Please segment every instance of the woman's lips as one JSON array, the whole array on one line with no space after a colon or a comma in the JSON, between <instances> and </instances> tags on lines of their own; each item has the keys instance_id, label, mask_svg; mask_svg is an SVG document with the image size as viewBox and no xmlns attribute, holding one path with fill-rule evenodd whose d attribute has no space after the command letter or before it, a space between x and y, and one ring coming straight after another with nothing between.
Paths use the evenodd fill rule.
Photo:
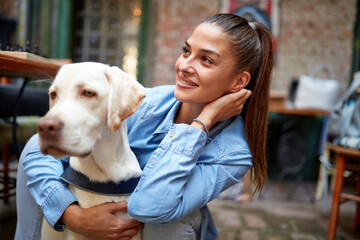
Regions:
<instances>
[{"instance_id":1,"label":"woman's lips","mask_svg":"<svg viewBox=\"0 0 360 240\"><path fill-rule=\"evenodd\" d=\"M186 86L197 87L198 85L191 81L187 79L180 75L179 74L178 83L181 86L179 87L184 86Z\"/></svg>"},{"instance_id":2,"label":"woman's lips","mask_svg":"<svg viewBox=\"0 0 360 240\"><path fill-rule=\"evenodd\" d=\"M182 79L179 79L180 82L187 85L193 86L197 86L198 85L191 82L186 81Z\"/></svg>"}]
</instances>

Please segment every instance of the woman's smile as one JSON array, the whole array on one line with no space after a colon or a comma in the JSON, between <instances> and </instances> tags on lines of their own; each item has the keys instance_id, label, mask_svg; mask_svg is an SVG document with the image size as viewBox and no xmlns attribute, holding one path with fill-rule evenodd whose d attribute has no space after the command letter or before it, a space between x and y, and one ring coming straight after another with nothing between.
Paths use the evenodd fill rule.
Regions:
<instances>
[{"instance_id":1,"label":"woman's smile","mask_svg":"<svg viewBox=\"0 0 360 240\"><path fill-rule=\"evenodd\" d=\"M180 87L197 87L198 85L192 81L186 78L181 74L179 74L177 85Z\"/></svg>"}]
</instances>

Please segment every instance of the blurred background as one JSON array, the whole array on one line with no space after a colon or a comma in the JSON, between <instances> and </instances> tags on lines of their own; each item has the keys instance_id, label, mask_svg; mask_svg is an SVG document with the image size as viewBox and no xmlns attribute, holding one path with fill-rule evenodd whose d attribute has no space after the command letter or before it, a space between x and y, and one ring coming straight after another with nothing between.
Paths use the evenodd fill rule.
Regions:
<instances>
[{"instance_id":1,"label":"blurred background","mask_svg":"<svg viewBox=\"0 0 360 240\"><path fill-rule=\"evenodd\" d=\"M14 48L16 43L24 47L28 41L32 50L37 45L39 54L48 58L71 58L74 62L85 61L98 61L119 66L138 77L139 81L148 86L174 83L174 65L180 53L183 43L190 35L194 27L207 17L215 13L224 12L238 13L250 20L260 21L270 28L274 36L275 62L272 85L272 91L287 92L292 78L310 73L315 64L324 62L329 64L333 70L335 79L341 82L342 90L346 89L352 76L358 67L356 43L357 30L358 4L356 0L339 1L333 0L312 0L306 1L284 0L199 0L195 1L187 0L174 1L168 0L110 0L106 1L96 0L51 0L7 0L1 2L0 8L1 16L1 42L3 51L9 42Z\"/></svg>"},{"instance_id":2,"label":"blurred background","mask_svg":"<svg viewBox=\"0 0 360 240\"><path fill-rule=\"evenodd\" d=\"M334 164L325 169L320 159L326 150L325 143L327 139L326 123L333 106L348 90L359 69L360 43L360 0L354 0L204 0L1 0L0 5L0 56L11 56L0 58L0 149L1 153L0 178L1 197L0 214L0 239L12 239L16 223L15 188L17 161L22 148L31 135L36 133L36 122L48 109L47 89L57 70L63 63L94 61L118 66L135 77L146 87L175 83L175 63L180 54L184 42L200 22L211 15L221 12L233 13L244 17L250 21L260 21L270 29L273 35L274 57L269 113L268 157L269 165L269 181L261 196L248 196L248 190L251 186L251 179L236 186L210 204L220 230L221 239L326 239L331 211L331 198L335 183L333 179ZM316 79L335 80L334 90L325 93L327 106L319 106L310 104L324 101L323 95L314 93L305 105L298 99L299 83L303 75ZM360 239L360 235L352 228L357 204L349 202L342 206L336 239ZM343 187L352 192L356 191L358 165L356 156L353 165L347 168Z\"/></svg>"}]
</instances>

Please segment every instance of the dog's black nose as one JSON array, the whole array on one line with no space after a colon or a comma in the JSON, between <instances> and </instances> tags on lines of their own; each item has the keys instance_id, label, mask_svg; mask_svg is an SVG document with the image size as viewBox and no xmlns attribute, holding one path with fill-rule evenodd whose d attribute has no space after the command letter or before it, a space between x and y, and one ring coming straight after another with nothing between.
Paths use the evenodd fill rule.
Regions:
<instances>
[{"instance_id":1,"label":"dog's black nose","mask_svg":"<svg viewBox=\"0 0 360 240\"><path fill-rule=\"evenodd\" d=\"M44 137L51 138L55 137L59 131L63 128L63 123L60 119L56 118L48 117L43 117L39 122L37 126L38 133L42 136Z\"/></svg>"}]
</instances>

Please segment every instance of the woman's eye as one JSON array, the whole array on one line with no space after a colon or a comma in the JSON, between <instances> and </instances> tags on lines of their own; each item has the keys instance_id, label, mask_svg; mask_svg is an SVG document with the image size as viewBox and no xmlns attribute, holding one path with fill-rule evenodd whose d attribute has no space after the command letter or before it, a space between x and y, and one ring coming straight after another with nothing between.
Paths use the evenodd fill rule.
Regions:
<instances>
[{"instance_id":1,"label":"woman's eye","mask_svg":"<svg viewBox=\"0 0 360 240\"><path fill-rule=\"evenodd\" d=\"M57 95L57 93L56 92L52 92L49 94L51 99L55 99Z\"/></svg>"},{"instance_id":2,"label":"woman's eye","mask_svg":"<svg viewBox=\"0 0 360 240\"><path fill-rule=\"evenodd\" d=\"M95 93L91 91L87 90L84 90L82 93L83 96L87 97L91 97L95 96Z\"/></svg>"},{"instance_id":3,"label":"woman's eye","mask_svg":"<svg viewBox=\"0 0 360 240\"><path fill-rule=\"evenodd\" d=\"M189 56L190 55L190 51L185 47L182 48L183 54L185 56Z\"/></svg>"},{"instance_id":4,"label":"woman's eye","mask_svg":"<svg viewBox=\"0 0 360 240\"><path fill-rule=\"evenodd\" d=\"M203 61L204 61L209 64L213 64L213 62L210 58L206 57L203 57Z\"/></svg>"}]
</instances>

